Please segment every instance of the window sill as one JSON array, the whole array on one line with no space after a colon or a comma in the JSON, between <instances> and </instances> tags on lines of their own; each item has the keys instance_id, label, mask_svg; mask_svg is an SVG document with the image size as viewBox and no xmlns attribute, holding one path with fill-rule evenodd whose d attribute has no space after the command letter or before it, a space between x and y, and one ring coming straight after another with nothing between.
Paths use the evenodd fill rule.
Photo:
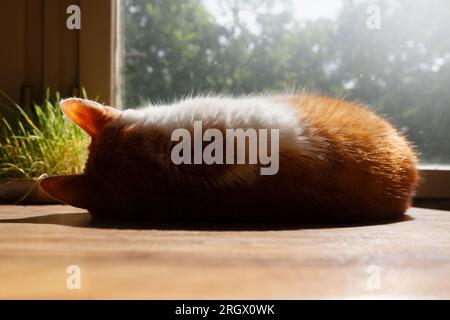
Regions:
<instances>
[{"instance_id":1,"label":"window sill","mask_svg":"<svg viewBox=\"0 0 450 320\"><path fill-rule=\"evenodd\" d=\"M417 193L416 198L421 199L427 198L440 199L450 199L450 165L420 165L419 167L421 175L421 182L418 189Z\"/></svg>"}]
</instances>

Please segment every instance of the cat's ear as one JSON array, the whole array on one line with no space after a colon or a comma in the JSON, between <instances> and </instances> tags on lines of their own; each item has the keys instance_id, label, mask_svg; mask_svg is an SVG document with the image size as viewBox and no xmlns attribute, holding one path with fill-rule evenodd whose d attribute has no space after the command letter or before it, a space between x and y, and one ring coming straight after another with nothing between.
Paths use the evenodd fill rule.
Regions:
<instances>
[{"instance_id":1,"label":"cat's ear","mask_svg":"<svg viewBox=\"0 0 450 320\"><path fill-rule=\"evenodd\" d=\"M98 197L95 193L96 188L92 180L86 175L64 175L62 176L54 176L43 179L40 183L41 188L51 196L56 199L73 206L83 208L90 208L97 201L98 203Z\"/></svg>"},{"instance_id":2,"label":"cat's ear","mask_svg":"<svg viewBox=\"0 0 450 320\"><path fill-rule=\"evenodd\" d=\"M104 106L94 101L77 98L71 98L60 101L60 106L65 115L76 124L85 131L92 137L95 137L107 123L116 118L120 115L120 111L116 109L106 106Z\"/></svg>"}]
</instances>

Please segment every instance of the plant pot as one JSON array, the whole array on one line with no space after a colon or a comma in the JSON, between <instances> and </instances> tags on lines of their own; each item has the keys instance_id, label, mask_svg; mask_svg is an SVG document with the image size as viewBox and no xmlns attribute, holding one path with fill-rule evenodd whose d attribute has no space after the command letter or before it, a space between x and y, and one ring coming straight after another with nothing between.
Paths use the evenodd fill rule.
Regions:
<instances>
[{"instance_id":1,"label":"plant pot","mask_svg":"<svg viewBox=\"0 0 450 320\"><path fill-rule=\"evenodd\" d=\"M42 180L44 176L39 177L41 178L33 179L18 179L6 180L0 181L0 203L26 204L61 204L62 202L53 198L44 191L40 186L40 180Z\"/></svg>"}]
</instances>

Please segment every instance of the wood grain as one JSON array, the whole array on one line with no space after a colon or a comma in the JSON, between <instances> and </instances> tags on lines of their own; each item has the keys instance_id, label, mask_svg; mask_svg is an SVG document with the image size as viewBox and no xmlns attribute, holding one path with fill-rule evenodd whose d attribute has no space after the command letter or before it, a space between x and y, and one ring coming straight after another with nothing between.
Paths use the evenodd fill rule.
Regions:
<instances>
[{"instance_id":1,"label":"wood grain","mask_svg":"<svg viewBox=\"0 0 450 320\"><path fill-rule=\"evenodd\" d=\"M144 228L111 226L97 226L90 221L90 216L82 210L66 206L0 206L0 298L43 298L82 299L116 298L159 299L231 299L366 298L450 298L450 212L414 208L408 212L409 218L397 223L365 226L338 226L322 228L307 226L175 226L148 226ZM66 286L68 265L78 265L81 269L81 290L69 290ZM367 285L370 276L367 272L371 264L380 269L380 288L371 290Z\"/></svg>"}]
</instances>

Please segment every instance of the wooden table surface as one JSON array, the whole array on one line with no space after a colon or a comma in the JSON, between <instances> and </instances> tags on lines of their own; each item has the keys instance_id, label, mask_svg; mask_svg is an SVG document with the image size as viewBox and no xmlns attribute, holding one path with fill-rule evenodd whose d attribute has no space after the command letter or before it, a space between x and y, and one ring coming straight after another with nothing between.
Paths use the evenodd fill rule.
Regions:
<instances>
[{"instance_id":1,"label":"wooden table surface","mask_svg":"<svg viewBox=\"0 0 450 320\"><path fill-rule=\"evenodd\" d=\"M211 299L223 299L376 298L450 298L450 212L412 208L404 221L382 225L313 227L309 226L245 226L241 227L199 226L182 227L172 226L148 226L144 228L108 226L97 226L91 223L89 213L67 206L0 206L0 298L56 298L71 299L90 298ZM69 276L66 272L68 265L79 265L81 290L69 290L66 285Z\"/></svg>"}]
</instances>

